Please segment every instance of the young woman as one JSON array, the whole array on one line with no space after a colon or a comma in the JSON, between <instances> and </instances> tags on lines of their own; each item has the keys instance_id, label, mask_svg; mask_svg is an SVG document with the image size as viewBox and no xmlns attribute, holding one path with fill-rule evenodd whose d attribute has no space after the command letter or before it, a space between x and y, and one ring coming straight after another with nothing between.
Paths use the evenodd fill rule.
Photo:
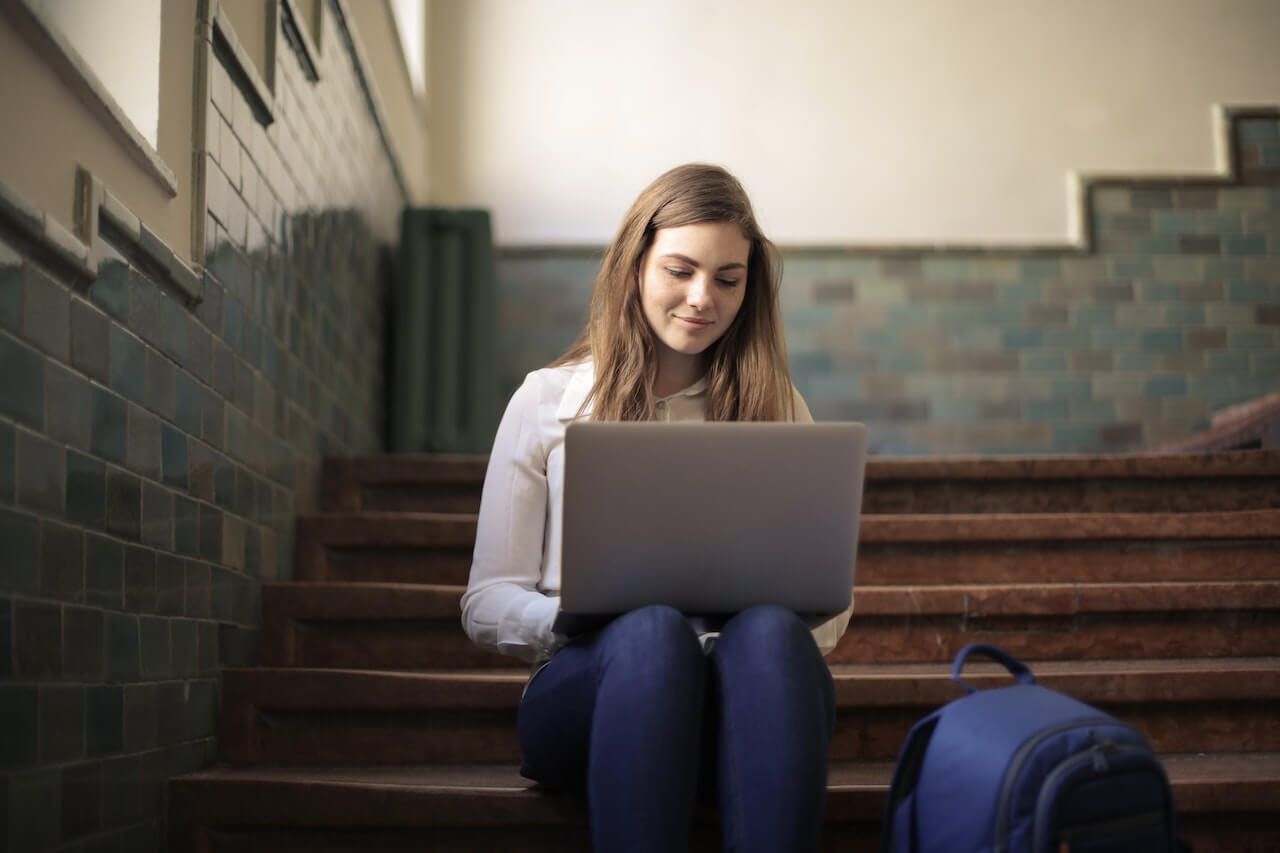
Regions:
<instances>
[{"instance_id":1,"label":"young woman","mask_svg":"<svg viewBox=\"0 0 1280 853\"><path fill-rule=\"evenodd\" d=\"M719 167L691 163L666 172L645 189L627 213L598 274L586 329L569 351L547 368L531 372L512 398L498 430L484 485L473 565L462 604L464 628L476 644L530 661L536 666L518 710L524 775L554 789L586 789L594 849L674 852L686 848L701 770L705 793L717 788L726 849L795 852L818 848L825 804L827 754L834 721L833 685L822 655L833 649L850 619L848 611L810 630L793 612L774 606L753 607L730 618L716 635L669 607L649 606L620 616L593 634L568 639L551 631L558 607L564 427L576 420L813 420L790 380L779 314L777 251L760 231L742 186ZM707 507L707 523L732 510L733 495L725 495L723 506Z\"/></svg>"}]
</instances>

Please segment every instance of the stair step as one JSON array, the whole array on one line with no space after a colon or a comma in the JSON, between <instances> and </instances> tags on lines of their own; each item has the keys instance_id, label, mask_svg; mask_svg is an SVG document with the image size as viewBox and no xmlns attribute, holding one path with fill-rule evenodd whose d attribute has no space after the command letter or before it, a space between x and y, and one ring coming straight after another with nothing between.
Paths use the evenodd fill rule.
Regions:
<instances>
[{"instance_id":1,"label":"stair step","mask_svg":"<svg viewBox=\"0 0 1280 853\"><path fill-rule=\"evenodd\" d=\"M515 667L527 672L527 665L513 658L478 649L465 635L460 624L460 600L465 587L409 584L355 583L264 583L261 661L264 665L354 669L373 668L492 668Z\"/></svg>"},{"instance_id":2,"label":"stair step","mask_svg":"<svg viewBox=\"0 0 1280 853\"><path fill-rule=\"evenodd\" d=\"M523 671L466 670L420 672L261 668L224 671L220 742L222 759L237 763L406 763L509 762L519 758L514 717L527 676ZM1239 750L1280 751L1280 717L1273 713L1280 696L1280 657L1209 660L1160 660L1048 661L1032 665L1043 684L1107 709L1138 726L1158 750L1170 752ZM832 749L833 759L885 760L894 757L911 724L928 711L960 695L945 666L934 664L858 665L832 665L839 717ZM994 665L977 664L965 676L977 687L1008 684L1008 675Z\"/></svg>"},{"instance_id":3,"label":"stair step","mask_svg":"<svg viewBox=\"0 0 1280 853\"><path fill-rule=\"evenodd\" d=\"M859 584L987 583L1047 581L1244 580L1280 577L1280 513L1279 509L1228 512L897 515L866 516L862 519L857 574ZM476 529L475 515L428 513L323 513L298 518L295 579L318 581L370 581L466 584Z\"/></svg>"},{"instance_id":4,"label":"stair step","mask_svg":"<svg viewBox=\"0 0 1280 853\"><path fill-rule=\"evenodd\" d=\"M295 851L319 849L344 851L403 850L485 851L494 849L540 851L587 850L586 815L581 797L546 793L518 775L518 768L509 764L460 766L420 765L385 766L213 768L170 781L170 849L205 853L214 849L221 850ZM1163 757L1179 812L1180 830L1200 853L1270 851L1280 848L1280 753L1229 754L1170 754ZM890 762L833 762L829 773L824 850L876 851L881 814L892 767ZM699 808L696 850L718 850L715 810Z\"/></svg>"},{"instance_id":5,"label":"stair step","mask_svg":"<svg viewBox=\"0 0 1280 853\"><path fill-rule=\"evenodd\" d=\"M840 645L828 658L834 663L946 662L968 642L995 642L1017 655L1042 659L1147 658L1258 656L1280 650L1280 581L1210 582L892 586L858 585L854 616ZM358 669L524 667L518 660L477 649L465 636L459 623L462 586L365 583L281 583L263 585L262 663L266 665Z\"/></svg>"},{"instance_id":6,"label":"stair step","mask_svg":"<svg viewBox=\"0 0 1280 853\"><path fill-rule=\"evenodd\" d=\"M1280 508L1280 491L1275 484L1280 474L1280 451L1248 451L1207 455L1021 457L914 459L869 459L863 509L866 514L892 513L1143 512ZM483 455L422 455L407 454L326 459L322 470L321 505L326 511L477 512L488 458Z\"/></svg>"}]
</instances>

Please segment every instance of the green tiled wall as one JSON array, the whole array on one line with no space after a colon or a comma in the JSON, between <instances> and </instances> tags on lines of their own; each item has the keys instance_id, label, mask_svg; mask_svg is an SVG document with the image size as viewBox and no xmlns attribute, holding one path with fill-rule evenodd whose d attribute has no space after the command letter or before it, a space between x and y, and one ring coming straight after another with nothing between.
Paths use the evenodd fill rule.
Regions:
<instances>
[{"instance_id":1,"label":"green tiled wall","mask_svg":"<svg viewBox=\"0 0 1280 853\"><path fill-rule=\"evenodd\" d=\"M1148 448L1203 428L1216 409L1280 389L1280 118L1262 116L1235 120L1237 175L1233 182L1110 182L1092 187L1089 204L1094 238L1090 251L989 249L942 252L895 250L784 249L783 306L794 379L818 419L858 419L870 424L874 451L885 454L1105 452ZM528 248L505 251L500 259L504 390L560 353L581 329L601 252Z\"/></svg>"},{"instance_id":2,"label":"green tiled wall","mask_svg":"<svg viewBox=\"0 0 1280 853\"><path fill-rule=\"evenodd\" d=\"M205 175L209 182L203 302L190 309L140 267L114 255L91 283L61 278L41 254L0 228L0 696L0 851L159 851L165 845L166 779L207 764L214 757L219 670L256 661L263 582L291 577L294 515L312 508L323 455L375 451L383 445L382 252L390 250L403 197L348 53L335 38L323 57L319 83L306 80L294 52L282 47L276 59L276 122L264 129L223 65L215 61ZM314 132L314 127L342 127L342 135Z\"/></svg>"}]
</instances>

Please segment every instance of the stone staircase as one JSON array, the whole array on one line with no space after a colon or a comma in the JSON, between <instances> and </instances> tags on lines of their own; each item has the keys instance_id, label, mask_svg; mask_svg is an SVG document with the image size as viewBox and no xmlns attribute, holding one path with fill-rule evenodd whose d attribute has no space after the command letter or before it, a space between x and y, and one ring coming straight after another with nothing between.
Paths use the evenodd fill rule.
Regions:
<instances>
[{"instance_id":1,"label":"stone staircase","mask_svg":"<svg viewBox=\"0 0 1280 853\"><path fill-rule=\"evenodd\" d=\"M830 658L839 710L829 782L826 843L828 850L874 850L892 761L912 722L958 694L948 680L948 661L968 641L993 641L1032 662L1042 681L1139 725L1167 762L1184 832L1199 851L1280 851L1280 450L1198 456L872 460L868 466L854 620ZM519 776L515 714L527 670L521 663L474 649L460 630L458 605L469 567L485 458L418 456L329 460L323 472L320 514L298 518L295 582L264 586L261 667L223 672L219 767L170 781L170 849L177 851L556 851L588 849L582 803L538 791ZM697 818L695 849L719 849L714 811ZM973 680L988 686L1005 682L994 667L977 666Z\"/></svg>"}]
</instances>

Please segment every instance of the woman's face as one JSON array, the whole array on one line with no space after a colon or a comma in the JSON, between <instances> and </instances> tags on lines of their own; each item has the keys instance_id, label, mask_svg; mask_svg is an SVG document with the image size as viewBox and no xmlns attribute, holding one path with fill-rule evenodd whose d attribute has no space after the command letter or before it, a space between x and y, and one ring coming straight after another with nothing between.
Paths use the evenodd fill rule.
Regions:
<instances>
[{"instance_id":1,"label":"woman's face","mask_svg":"<svg viewBox=\"0 0 1280 853\"><path fill-rule=\"evenodd\" d=\"M736 225L723 222L708 222L658 230L641 263L640 289L643 312L667 356L699 356L729 329L742 306L747 285L747 267L751 244Z\"/></svg>"}]
</instances>

